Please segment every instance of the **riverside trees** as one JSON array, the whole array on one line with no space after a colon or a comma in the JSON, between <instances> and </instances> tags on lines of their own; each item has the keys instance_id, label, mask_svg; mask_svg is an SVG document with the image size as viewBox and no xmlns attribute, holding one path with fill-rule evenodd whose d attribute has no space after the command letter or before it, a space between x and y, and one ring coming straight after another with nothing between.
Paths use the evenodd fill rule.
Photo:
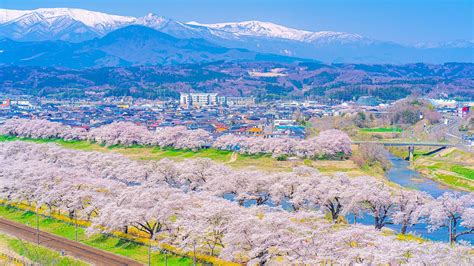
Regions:
<instances>
[{"instance_id":1,"label":"riverside trees","mask_svg":"<svg viewBox=\"0 0 474 266\"><path fill-rule=\"evenodd\" d=\"M117 145L129 146L134 145L146 145L184 149L199 149L210 145L218 149L237 151L248 154L271 154L275 157L282 155L293 155L306 158L317 158L340 159L347 158L351 152L351 142L348 135L338 130L327 130L322 132L316 137L305 140L298 140L287 138L270 139L257 137L241 137L233 135L223 135L214 141L209 132L201 129L189 130L184 126L167 127L154 132L150 131L144 126L128 122L116 122L86 131L82 128L75 128L46 120L10 119L0 126L0 135L6 135L31 138L53 139L58 138L69 140L86 140L108 146Z\"/></svg>"},{"instance_id":2,"label":"riverside trees","mask_svg":"<svg viewBox=\"0 0 474 266\"><path fill-rule=\"evenodd\" d=\"M294 155L305 158L324 158L339 159L346 158L352 152L351 147L351 140L347 135L341 131L332 129L323 131L316 137L305 140L298 140L287 138L271 139L240 136L230 135L224 135L220 137L213 143L213 147L225 150L235 150L241 153L251 154L268 153L276 157L280 155Z\"/></svg>"},{"instance_id":3,"label":"riverside trees","mask_svg":"<svg viewBox=\"0 0 474 266\"><path fill-rule=\"evenodd\" d=\"M368 177L349 177L342 174L327 176L309 167L301 167L286 173L270 173L253 170L235 170L208 160L145 162L134 161L118 155L68 150L52 144L36 144L16 141L0 143L0 198L9 200L48 205L54 211L73 211L73 216L92 221L90 231L114 232L119 231L133 233L138 231L154 240L171 244L184 250L207 254L242 263L286 263L313 264L325 262L377 264L398 263L471 264L472 260L469 247L432 243L401 242L367 226L339 223L332 213L345 214L357 208L367 208L373 210L374 217L379 217L378 225L385 225L388 218L395 221L398 211L403 222L408 214L418 213L426 217L423 211L419 211L416 201L402 202L396 197L406 198L396 190L392 190L376 179ZM456 214L469 218L472 214L472 200L459 196L459 200L435 201L434 205L452 201L463 208L454 208ZM234 193L234 198L251 207L245 207L223 198L226 193ZM285 211L278 205L287 201L295 207ZM435 223L437 217L445 217L436 212L427 219ZM325 220L322 214L331 212L331 219ZM365 197L357 192L371 193L371 197ZM471 219L463 221L463 226L468 227ZM407 224L416 223L415 219L409 218ZM376 212L390 206L387 212ZM428 204L434 199L427 198ZM387 193L395 197L386 197Z\"/></svg>"},{"instance_id":4,"label":"riverside trees","mask_svg":"<svg viewBox=\"0 0 474 266\"><path fill-rule=\"evenodd\" d=\"M463 195L459 193L445 193L434 201L428 202L426 210L428 214L428 220L431 230L435 230L441 227L448 227L449 241L452 243L456 241L458 237L468 234L474 234L474 195L471 193ZM459 224L467 228L463 231L459 232ZM463 222L460 222L462 218Z\"/></svg>"}]
</instances>

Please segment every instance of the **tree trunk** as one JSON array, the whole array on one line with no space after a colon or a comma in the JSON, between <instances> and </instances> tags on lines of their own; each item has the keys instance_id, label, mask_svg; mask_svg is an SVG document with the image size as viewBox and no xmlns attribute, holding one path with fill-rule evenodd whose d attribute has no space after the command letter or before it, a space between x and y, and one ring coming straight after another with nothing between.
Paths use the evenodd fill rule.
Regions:
<instances>
[{"instance_id":1,"label":"tree trunk","mask_svg":"<svg viewBox=\"0 0 474 266\"><path fill-rule=\"evenodd\" d=\"M401 229L401 234L404 235L406 234L407 228L407 224L405 223L403 223Z\"/></svg>"},{"instance_id":2,"label":"tree trunk","mask_svg":"<svg viewBox=\"0 0 474 266\"><path fill-rule=\"evenodd\" d=\"M453 218L450 218L450 221L448 229L449 233L449 240L451 244L455 243L457 238L456 233L457 223L457 219L455 217L451 217Z\"/></svg>"}]
</instances>

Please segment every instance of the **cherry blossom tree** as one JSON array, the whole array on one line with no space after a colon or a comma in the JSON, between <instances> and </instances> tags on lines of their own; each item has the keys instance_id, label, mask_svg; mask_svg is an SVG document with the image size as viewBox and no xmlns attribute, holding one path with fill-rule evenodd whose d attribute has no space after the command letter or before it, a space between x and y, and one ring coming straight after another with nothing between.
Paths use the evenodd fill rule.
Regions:
<instances>
[{"instance_id":1,"label":"cherry blossom tree","mask_svg":"<svg viewBox=\"0 0 474 266\"><path fill-rule=\"evenodd\" d=\"M80 140L85 138L85 130L82 128L73 128L69 127L57 122L51 122L47 120L39 119L9 119L3 123L0 127L0 135L8 135L29 138L43 138L47 139L54 138L63 138L67 140Z\"/></svg>"},{"instance_id":2,"label":"cherry blossom tree","mask_svg":"<svg viewBox=\"0 0 474 266\"><path fill-rule=\"evenodd\" d=\"M392 220L406 226L416 223L421 215L426 215L432 229L451 225L453 238L472 232L473 220L472 194L446 194L434 201L415 191L397 191L373 177L349 177L342 174L324 175L309 167L298 167L287 173L258 171L251 169L235 170L208 160L186 160L179 162L168 160L153 162L131 160L121 155L71 150L52 144L39 144L16 141L0 143L0 198L15 202L28 200L31 205L45 205L71 214L71 218L90 219L92 223L89 232L123 233L146 235L150 240L170 244L186 252L201 253L244 264L292 264L305 265L328 264L442 264L469 265L473 264L472 247L459 244L450 246L444 243L400 241L395 236L381 233L379 229ZM342 223L333 226L337 217L362 207L373 216L375 227ZM286 200L295 206L292 211L287 211L278 206ZM324 220L322 212L330 212L333 221ZM225 193L233 193L235 201L222 198ZM240 206L251 200L258 203L251 206ZM419 204L425 205L421 213ZM459 224L465 228L460 233ZM313 211L314 206L322 211Z\"/></svg>"},{"instance_id":3,"label":"cherry blossom tree","mask_svg":"<svg viewBox=\"0 0 474 266\"><path fill-rule=\"evenodd\" d=\"M428 214L428 222L430 225L429 229L433 231L441 227L448 227L449 241L452 243L456 242L460 236L474 233L474 223L472 222L474 217L474 195L471 193L466 194L447 192L430 203L426 205L426 211ZM460 232L458 231L461 220L463 220L462 224L466 229Z\"/></svg>"},{"instance_id":4,"label":"cherry blossom tree","mask_svg":"<svg viewBox=\"0 0 474 266\"><path fill-rule=\"evenodd\" d=\"M402 225L400 233L405 234L407 230L408 226L411 226L417 223L423 215L423 209L426 204L431 200L431 197L426 193L413 190L399 190L395 197L395 203L394 212L392 215L392 219L395 224L398 224Z\"/></svg>"},{"instance_id":5,"label":"cherry blossom tree","mask_svg":"<svg viewBox=\"0 0 474 266\"><path fill-rule=\"evenodd\" d=\"M91 129L88 135L88 139L95 142L109 146L114 145L123 145L128 146L136 144L143 145L147 145L151 143L152 139L152 134L146 127L137 125L133 123L127 122L116 122L96 128Z\"/></svg>"},{"instance_id":6,"label":"cherry blossom tree","mask_svg":"<svg viewBox=\"0 0 474 266\"><path fill-rule=\"evenodd\" d=\"M393 200L393 193L383 182L377 181L371 178L366 178L369 180L364 180L360 177L355 184L354 189L355 190L352 195L351 200L352 201L351 206L355 206L356 209L358 204L370 213L369 214L374 217L374 225L375 229L379 230L383 228L387 223L390 223L389 219L394 208L395 204Z\"/></svg>"}]
</instances>

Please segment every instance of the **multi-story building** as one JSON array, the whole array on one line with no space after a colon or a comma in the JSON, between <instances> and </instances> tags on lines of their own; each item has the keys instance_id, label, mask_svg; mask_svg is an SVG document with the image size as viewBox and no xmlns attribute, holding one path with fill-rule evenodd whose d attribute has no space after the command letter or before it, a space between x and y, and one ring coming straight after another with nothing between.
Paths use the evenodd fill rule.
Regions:
<instances>
[{"instance_id":1,"label":"multi-story building","mask_svg":"<svg viewBox=\"0 0 474 266\"><path fill-rule=\"evenodd\" d=\"M7 101L1 101L0 99L0 109L9 109L11 104L11 100L9 99L5 100Z\"/></svg>"},{"instance_id":2,"label":"multi-story building","mask_svg":"<svg viewBox=\"0 0 474 266\"><path fill-rule=\"evenodd\" d=\"M255 98L253 97L239 97L228 96L225 100L227 105L230 106L250 106L255 105Z\"/></svg>"},{"instance_id":3,"label":"multi-story building","mask_svg":"<svg viewBox=\"0 0 474 266\"><path fill-rule=\"evenodd\" d=\"M204 106L215 106L218 104L218 100L217 93L181 93L180 96L180 105L183 107L187 108L192 107L196 107L198 108Z\"/></svg>"}]
</instances>

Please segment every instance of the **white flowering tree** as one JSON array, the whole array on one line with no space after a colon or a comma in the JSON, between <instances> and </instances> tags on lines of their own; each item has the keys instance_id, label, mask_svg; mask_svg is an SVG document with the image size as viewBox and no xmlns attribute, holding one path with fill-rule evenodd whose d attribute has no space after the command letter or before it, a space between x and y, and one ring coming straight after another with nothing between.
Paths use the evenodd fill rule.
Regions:
<instances>
[{"instance_id":1,"label":"white flowering tree","mask_svg":"<svg viewBox=\"0 0 474 266\"><path fill-rule=\"evenodd\" d=\"M452 243L456 242L460 236L474 233L474 195L471 193L466 194L446 192L430 203L426 205L426 210L428 217L428 222L430 225L430 230L435 230L442 227L448 227L449 241ZM459 232L459 225L465 226L465 230Z\"/></svg>"}]
</instances>

